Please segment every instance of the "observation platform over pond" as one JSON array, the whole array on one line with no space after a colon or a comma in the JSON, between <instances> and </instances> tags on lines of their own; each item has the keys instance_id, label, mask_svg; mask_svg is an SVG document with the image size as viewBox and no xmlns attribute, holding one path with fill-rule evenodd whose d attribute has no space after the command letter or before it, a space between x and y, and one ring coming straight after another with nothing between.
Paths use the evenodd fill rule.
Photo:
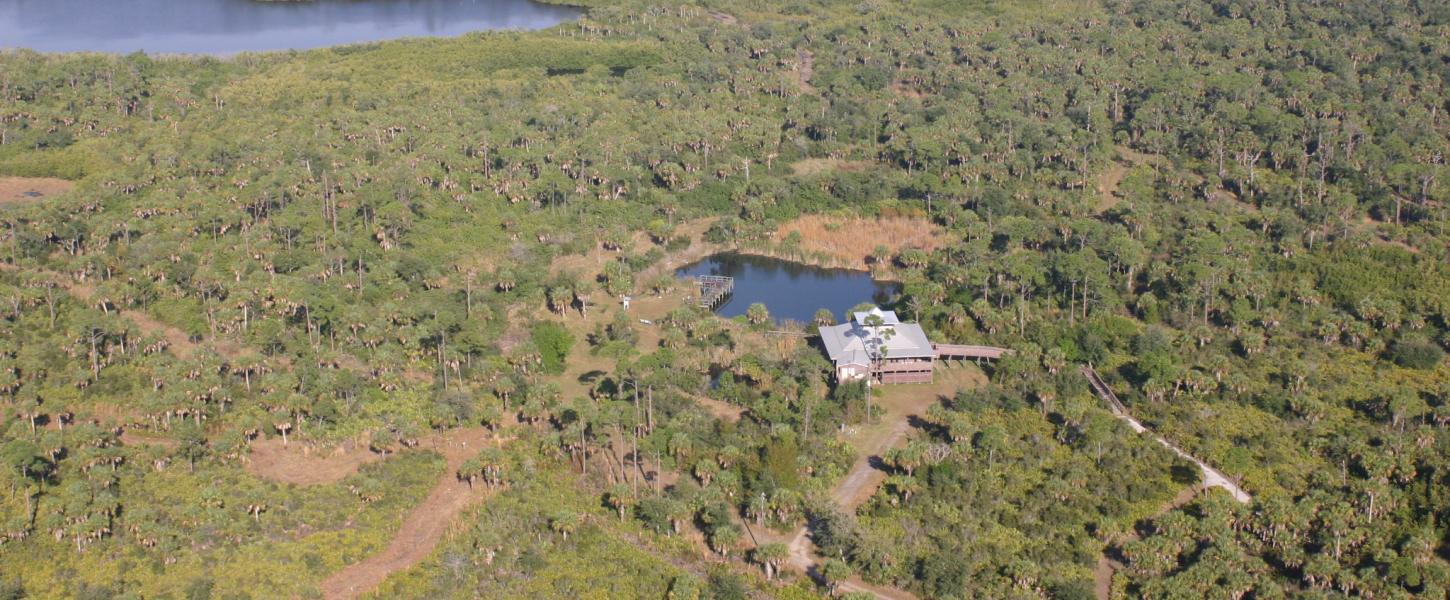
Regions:
<instances>
[{"instance_id":1,"label":"observation platform over pond","mask_svg":"<svg viewBox=\"0 0 1450 600\"><path fill-rule=\"evenodd\" d=\"M713 310L727 299L734 292L734 278L725 276L700 275L695 277L698 288L697 305L708 310Z\"/></svg>"}]
</instances>

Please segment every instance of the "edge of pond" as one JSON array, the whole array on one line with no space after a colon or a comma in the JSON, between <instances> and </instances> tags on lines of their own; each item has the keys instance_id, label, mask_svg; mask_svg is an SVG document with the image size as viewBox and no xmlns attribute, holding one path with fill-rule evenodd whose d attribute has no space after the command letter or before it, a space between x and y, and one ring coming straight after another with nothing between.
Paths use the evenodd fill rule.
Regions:
<instances>
[{"instance_id":1,"label":"edge of pond","mask_svg":"<svg viewBox=\"0 0 1450 600\"><path fill-rule=\"evenodd\" d=\"M250 57L266 57L293 56L307 53L331 51L342 48L354 48L389 43L405 43L423 40L450 40L472 35L507 34L528 34L548 31L556 27L573 23L587 16L594 9L603 7L609 4L596 0L524 0L529 4L574 10L578 13L569 19L562 20L547 27L533 28L497 28L472 30L453 35L412 35L389 38L340 43L331 45L303 48L279 48L216 53L200 52L154 52L141 49L130 52L98 50L43 50L20 46L0 46L0 55L30 53L48 57L108 57L119 58L139 53L152 60L170 60L201 63L206 61L235 62ZM258 4L313 4L322 0L251 0Z\"/></svg>"},{"instance_id":2,"label":"edge of pond","mask_svg":"<svg viewBox=\"0 0 1450 600\"><path fill-rule=\"evenodd\" d=\"M672 273L717 254L732 252L743 255L789 261L807 266L825 269L835 269L868 274L877 282L905 285L904 278L900 277L899 271L894 268L880 272L864 267L829 263L810 256L795 257L768 249L737 244L727 244L708 242L697 237L686 249L668 253L656 263L637 274L637 282L667 272Z\"/></svg>"}]
</instances>

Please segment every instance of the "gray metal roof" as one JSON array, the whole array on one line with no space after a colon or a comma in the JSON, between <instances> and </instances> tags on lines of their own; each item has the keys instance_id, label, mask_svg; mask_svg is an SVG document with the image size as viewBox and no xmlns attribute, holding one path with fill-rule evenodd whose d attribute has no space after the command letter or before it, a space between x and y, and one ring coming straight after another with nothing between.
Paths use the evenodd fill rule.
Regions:
<instances>
[{"instance_id":1,"label":"gray metal roof","mask_svg":"<svg viewBox=\"0 0 1450 600\"><path fill-rule=\"evenodd\" d=\"M867 318L873 315L880 317L884 325L892 325L900 323L899 319L894 311L884 311L878 307L873 307L871 311L853 313L853 319L855 323L864 324Z\"/></svg>"},{"instance_id":2,"label":"gray metal roof","mask_svg":"<svg viewBox=\"0 0 1450 600\"><path fill-rule=\"evenodd\" d=\"M838 365L853 364L864 365L884 347L885 358L920 358L935 357L936 353L930 341L918 323L898 323L876 327L867 327L858 322L847 324L820 328L820 335L829 357Z\"/></svg>"}]
</instances>

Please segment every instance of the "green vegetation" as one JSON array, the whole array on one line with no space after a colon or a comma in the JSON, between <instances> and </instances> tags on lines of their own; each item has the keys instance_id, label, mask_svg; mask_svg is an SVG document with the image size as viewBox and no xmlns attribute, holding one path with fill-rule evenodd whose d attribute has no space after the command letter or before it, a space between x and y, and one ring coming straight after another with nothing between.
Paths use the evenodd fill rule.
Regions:
<instances>
[{"instance_id":1,"label":"green vegetation","mask_svg":"<svg viewBox=\"0 0 1450 600\"><path fill-rule=\"evenodd\" d=\"M493 33L222 59L0 52L0 176L74 179L72 192L0 205L0 597L319 597L326 577L384 548L406 514L442 481L479 496L428 558L385 581L377 597L807 597L856 589L853 577L931 597L1089 597L1099 585L1115 597L1444 597L1450 586L1450 176L1445 175L1447 11L1441 3L1218 0L902 2L614 0L550 31ZM689 308L667 273L699 246L800 253L801 235L776 235L791 218L825 213L928 219L948 242L937 250L867 246L859 251L903 281L899 314L919 320L935 340L1008 346L1017 353L983 368L991 383L931 403L879 463L885 482L857 509L842 511L831 493L890 409L862 385L835 385L821 352L796 336L767 334L768 306L735 323ZM1254 496L1248 505L1197 487L1196 469L1106 412L1077 371L1092 363L1142 423L1233 478ZM266 469L263 450L295 460L367 456L333 480L294 485ZM780 546L805 526L819 548L819 582L792 573ZM482 428L512 443L467 451L421 442ZM627 315L608 299L626 293L638 301Z\"/></svg>"},{"instance_id":2,"label":"green vegetation","mask_svg":"<svg viewBox=\"0 0 1450 600\"><path fill-rule=\"evenodd\" d=\"M550 374L562 374L568 354L575 341L571 333L561 325L549 322L542 322L535 325L532 330L532 341L538 349L543 371Z\"/></svg>"}]
</instances>

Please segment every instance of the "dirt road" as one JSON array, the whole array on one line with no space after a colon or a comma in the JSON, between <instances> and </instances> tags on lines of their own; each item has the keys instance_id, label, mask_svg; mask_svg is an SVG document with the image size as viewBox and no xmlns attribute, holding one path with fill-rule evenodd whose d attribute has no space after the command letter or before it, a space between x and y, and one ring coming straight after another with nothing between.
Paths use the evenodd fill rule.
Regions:
<instances>
[{"instance_id":1,"label":"dirt road","mask_svg":"<svg viewBox=\"0 0 1450 600\"><path fill-rule=\"evenodd\" d=\"M408 513L401 527L388 546L381 552L349 566L327 578L321 585L325 599L336 600L356 598L373 590L391 574L412 567L426 558L443 538L459 513L488 494L487 486L479 484L469 485L454 476L463 462L476 455L481 449L503 443L485 428L467 428L448 431L425 442L422 447L435 449L446 458L447 466L443 475L424 501Z\"/></svg>"},{"instance_id":2,"label":"dirt road","mask_svg":"<svg viewBox=\"0 0 1450 600\"><path fill-rule=\"evenodd\" d=\"M886 452L901 443L910 431L912 419L923 417L929 407L952 396L960 389L985 384L985 375L974 367L973 366L938 367L933 384L926 385L901 385L884 387L878 401L883 412L877 424L857 430L847 430L846 439L856 450L857 458L851 469L832 492L832 499L843 512L852 513L875 493L888 474L874 466ZM816 568L821 562L810 539L808 527L801 527L788 542L790 566L817 578ZM841 583L841 588L848 592L866 592L887 600L914 600L915 596L899 589L869 584L855 577Z\"/></svg>"}]
</instances>

